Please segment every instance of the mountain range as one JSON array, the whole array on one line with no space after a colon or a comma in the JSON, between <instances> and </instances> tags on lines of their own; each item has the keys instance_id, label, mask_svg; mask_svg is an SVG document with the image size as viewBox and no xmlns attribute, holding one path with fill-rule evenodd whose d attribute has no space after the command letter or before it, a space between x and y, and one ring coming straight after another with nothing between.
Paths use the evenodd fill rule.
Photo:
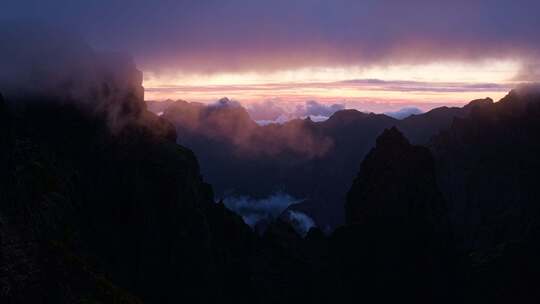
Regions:
<instances>
[{"instance_id":1,"label":"mountain range","mask_svg":"<svg viewBox=\"0 0 540 304\"><path fill-rule=\"evenodd\" d=\"M338 111L326 121L294 120L283 124L257 125L243 108L225 99L213 106L177 101L167 106L160 117L149 111L142 98L140 73L131 65L122 70L131 75L124 83L97 77L83 89L90 92L81 103L74 95L20 94L0 98L0 301L4 303L304 303L412 302L424 303L539 303L540 293L536 285L540 270L539 160L540 93L535 86L518 87L497 103L490 99L476 100L461 108L441 108L401 120L350 110ZM248 227L241 210L230 211L226 200L237 195L264 197L279 190L303 200L258 227ZM313 218L317 226L298 233L299 213Z\"/></svg>"},{"instance_id":2,"label":"mountain range","mask_svg":"<svg viewBox=\"0 0 540 304\"><path fill-rule=\"evenodd\" d=\"M365 113L355 110L343 110L335 112L327 121L315 122L308 118L261 126L251 119L247 110L238 104L225 98L215 104L207 105L183 101L149 102L149 108L158 110L162 117L174 125L178 134L177 142L193 150L201 161L201 171L206 180L213 185L217 197L225 200L238 197L249 197L255 200L270 197L278 193L285 193L296 199L289 209L303 212L312 218L318 226L328 232L346 222L342 207L345 202L345 194L349 188L362 160L373 146L377 137L386 129L395 126L415 144L428 144L432 136L451 126L454 119L466 117L475 106L493 103L489 98L473 101L463 107L441 107L419 115L413 115L401 120L396 119L383 114Z\"/></svg>"}]
</instances>

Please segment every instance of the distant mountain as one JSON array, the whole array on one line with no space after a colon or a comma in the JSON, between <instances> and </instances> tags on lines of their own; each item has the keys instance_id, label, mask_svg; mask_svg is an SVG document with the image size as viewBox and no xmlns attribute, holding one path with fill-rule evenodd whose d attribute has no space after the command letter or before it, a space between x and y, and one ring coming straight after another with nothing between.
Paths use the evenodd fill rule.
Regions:
<instances>
[{"instance_id":1,"label":"distant mountain","mask_svg":"<svg viewBox=\"0 0 540 304\"><path fill-rule=\"evenodd\" d=\"M213 184L217 197L250 196L257 198L267 197L276 192L284 192L305 201L290 208L307 213L323 228L331 229L345 222L342 207L345 201L345 195L359 167L361 161L374 144L376 138L384 129L396 126L415 144L426 144L433 135L451 125L454 118L466 117L470 111L471 105L460 108L438 108L423 114L410 116L401 121L382 114L368 114L353 110L338 111L324 122L313 122L308 118L304 120L296 119L282 124L258 125L250 118L248 112L238 104L225 100L212 106L182 101L169 103L162 116L176 127L179 143L194 150L201 161L201 170L206 179ZM487 99L471 103L491 102Z\"/></svg>"}]
</instances>

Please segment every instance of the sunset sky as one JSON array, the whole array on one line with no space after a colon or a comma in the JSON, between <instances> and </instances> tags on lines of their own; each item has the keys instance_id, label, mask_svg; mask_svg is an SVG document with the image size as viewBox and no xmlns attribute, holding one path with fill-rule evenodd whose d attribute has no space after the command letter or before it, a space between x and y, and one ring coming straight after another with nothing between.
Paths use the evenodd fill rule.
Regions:
<instances>
[{"instance_id":1,"label":"sunset sky","mask_svg":"<svg viewBox=\"0 0 540 304\"><path fill-rule=\"evenodd\" d=\"M460 105L472 99L490 96L497 100L519 82L540 80L540 0L506 1L470 1L308 0L236 0L130 1L108 0L80 1L4 0L0 6L0 20L8 22L42 22L77 32L98 49L119 51L131 54L143 73L147 99L182 99L193 101L212 102L224 96L237 100L244 104L273 101L283 104L294 104L314 100L324 103L337 103L367 111L386 111L412 105L424 110L441 105Z\"/></svg>"}]
</instances>

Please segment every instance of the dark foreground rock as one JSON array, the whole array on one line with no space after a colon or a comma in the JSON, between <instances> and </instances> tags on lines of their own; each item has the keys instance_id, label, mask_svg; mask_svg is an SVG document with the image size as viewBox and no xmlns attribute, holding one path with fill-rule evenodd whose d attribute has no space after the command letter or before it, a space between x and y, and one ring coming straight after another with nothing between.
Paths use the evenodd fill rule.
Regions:
<instances>
[{"instance_id":1,"label":"dark foreground rock","mask_svg":"<svg viewBox=\"0 0 540 304\"><path fill-rule=\"evenodd\" d=\"M236 215L214 200L212 188L201 177L197 160L191 151L176 144L176 132L170 123L146 111L135 95L129 94L122 99L121 124L111 123L111 116L68 102L33 97L20 106L0 101L0 302L5 303L269 303L396 303L538 303L540 213L538 208L540 169L538 160L539 104L537 95L515 91L497 104L484 99L470 104L468 117L455 120L451 128L435 137L428 148L411 144L398 129L389 128L380 135L364 160L347 196L345 212L348 223L326 236L323 229L312 228L302 236L283 218L267 223L262 235L257 235ZM297 121L298 126L314 131L313 122Z\"/></svg>"},{"instance_id":2,"label":"dark foreground rock","mask_svg":"<svg viewBox=\"0 0 540 304\"><path fill-rule=\"evenodd\" d=\"M177 301L179 292L185 300L208 302L216 295L204 291L210 286L220 289L215 273L225 266L216 260L216 249L228 251L228 243L222 241L223 235L215 233L217 229L208 223L208 217L217 218L211 187L202 181L194 155L168 138L167 132L162 133L154 131L167 128L167 124L152 116L144 117L144 124L133 122L112 133L107 123L99 116L89 115L70 105L35 105L24 108L14 120L14 141L1 149L11 155L3 189L1 209L2 223L2 255L5 259L2 276L4 293L16 302L31 302L71 303L90 297L102 301L118 290L129 290L145 301L166 303ZM91 287L102 281L115 281L119 287L96 294ZM235 216L229 212L221 215L223 221L234 221Z\"/></svg>"},{"instance_id":3,"label":"dark foreground rock","mask_svg":"<svg viewBox=\"0 0 540 304\"><path fill-rule=\"evenodd\" d=\"M394 127L386 130L378 137L376 147L369 152L362 164L359 173L348 194L346 206L347 226L339 229L334 233L332 249L344 290L340 294L346 297L347 302L359 302L358 293L367 299L389 301L409 301L417 303L445 302L450 300L453 276L452 237L446 216L444 199L436 186L434 161L428 149L424 147L411 145L405 137Z\"/></svg>"}]
</instances>

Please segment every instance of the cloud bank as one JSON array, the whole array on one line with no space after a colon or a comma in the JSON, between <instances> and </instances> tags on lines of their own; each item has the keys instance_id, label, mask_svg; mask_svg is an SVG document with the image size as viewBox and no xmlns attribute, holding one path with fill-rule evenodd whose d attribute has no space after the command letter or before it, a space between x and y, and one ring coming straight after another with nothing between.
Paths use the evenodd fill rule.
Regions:
<instances>
[{"instance_id":1,"label":"cloud bank","mask_svg":"<svg viewBox=\"0 0 540 304\"><path fill-rule=\"evenodd\" d=\"M339 103L325 104L312 100L311 100L295 106L294 108L288 107L283 103L279 103L274 101L267 101L246 105L246 108L251 118L260 125L266 125L274 123L281 124L294 119L304 119L309 118L314 121L323 121L327 119L336 112L346 108L345 104Z\"/></svg>"},{"instance_id":2,"label":"cloud bank","mask_svg":"<svg viewBox=\"0 0 540 304\"><path fill-rule=\"evenodd\" d=\"M237 102L224 97L217 102L208 105L194 102L188 102L180 100L173 103L164 111L162 117L173 123L177 128L179 144L183 144L183 138L195 136L200 140L219 142L223 149L230 149L233 154L240 155L244 158L257 157L274 157L281 154L298 156L305 160L322 157L333 148L334 141L326 135L315 133L309 121L296 120L286 124L274 124L261 127L251 118L249 112Z\"/></svg>"},{"instance_id":3,"label":"cloud bank","mask_svg":"<svg viewBox=\"0 0 540 304\"><path fill-rule=\"evenodd\" d=\"M312 0L275 0L183 1L100 0L75 2L66 0L39 1L35 0L8 1L1 4L0 19L35 19L79 31L97 47L131 52L143 69L182 71L196 73L208 73L224 71L275 70L309 66L384 65L400 63L424 63L444 60L475 61L491 58L517 58L524 61L538 59L540 47L540 17L540 2L533 0L501 1L496 0L450 1L338 0L334 1Z\"/></svg>"},{"instance_id":4,"label":"cloud bank","mask_svg":"<svg viewBox=\"0 0 540 304\"><path fill-rule=\"evenodd\" d=\"M43 100L74 104L92 113L106 114L110 125L116 129L141 114L144 108L144 90L142 86L142 75L129 56L120 53L100 52L93 49L80 38L72 33L53 27L0 22L0 91L9 102L43 101Z\"/></svg>"},{"instance_id":5,"label":"cloud bank","mask_svg":"<svg viewBox=\"0 0 540 304\"><path fill-rule=\"evenodd\" d=\"M297 233L302 236L306 235L310 228L315 226L313 219L304 213L297 211L285 210L291 205L301 202L302 200L293 197L285 193L279 192L271 195L265 198L257 199L245 196L233 197L228 197L223 200L225 206L232 211L240 215L246 224L255 229L259 224L259 227L270 223L280 218L290 223Z\"/></svg>"},{"instance_id":6,"label":"cloud bank","mask_svg":"<svg viewBox=\"0 0 540 304\"><path fill-rule=\"evenodd\" d=\"M391 112L385 112L386 115L397 119L403 119L408 117L412 115L416 115L424 113L423 112L423 111L415 107L406 107L397 111Z\"/></svg>"}]
</instances>

